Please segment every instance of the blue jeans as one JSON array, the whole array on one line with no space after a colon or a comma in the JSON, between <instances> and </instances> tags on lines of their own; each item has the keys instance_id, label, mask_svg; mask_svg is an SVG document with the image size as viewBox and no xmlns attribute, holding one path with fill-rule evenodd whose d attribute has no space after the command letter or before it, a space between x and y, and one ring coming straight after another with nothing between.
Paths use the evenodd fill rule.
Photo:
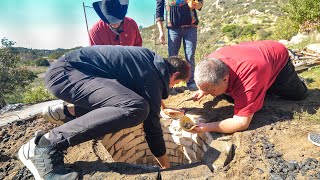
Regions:
<instances>
[{"instance_id":1,"label":"blue jeans","mask_svg":"<svg viewBox=\"0 0 320 180\"><path fill-rule=\"evenodd\" d=\"M185 58L190 65L191 67L191 74L190 79L187 84L188 85L194 83L194 79L195 61L195 53L197 42L197 28L195 27L182 27L178 28L168 28L168 48L169 56L176 56L179 54L179 50L181 46L181 42L182 40L184 49L185 57Z\"/></svg>"}]
</instances>

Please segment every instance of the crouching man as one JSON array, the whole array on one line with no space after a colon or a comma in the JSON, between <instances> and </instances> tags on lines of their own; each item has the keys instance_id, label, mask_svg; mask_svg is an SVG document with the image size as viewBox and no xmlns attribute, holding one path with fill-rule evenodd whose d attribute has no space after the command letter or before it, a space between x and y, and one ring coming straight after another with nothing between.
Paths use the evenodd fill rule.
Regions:
<instances>
[{"instance_id":1,"label":"crouching man","mask_svg":"<svg viewBox=\"0 0 320 180\"><path fill-rule=\"evenodd\" d=\"M72 112L62 106L51 109L48 113L58 121L60 121L61 126L54 128L46 133L39 131L34 138L20 148L19 153L19 158L28 169L32 172L36 179L78 179L78 173L70 169L65 168L61 151L86 141L103 136L108 133L114 133L122 129L132 127L137 125L143 123L144 130L147 142L151 151L154 155L162 168L170 168L170 163L166 154L166 148L159 119L160 108L162 99L166 99L168 96L169 88L182 81L186 81L190 76L190 67L187 62L177 57L163 58L148 49L140 47L118 46L105 46L101 45L81 48L67 53L53 64L46 73L45 82L49 91L59 98L74 105Z\"/></svg>"},{"instance_id":2,"label":"crouching man","mask_svg":"<svg viewBox=\"0 0 320 180\"><path fill-rule=\"evenodd\" d=\"M209 94L216 96L224 94L230 97L234 100L234 116L218 122L202 123L198 127L194 128L194 132L202 132L209 131L225 133L231 133L244 130L248 128L254 114L256 112L262 108L266 94L273 94L289 100L303 100L307 95L307 87L300 79L295 71L293 64L290 60L288 52L285 46L275 41L266 40L264 41L259 41L242 43L237 45L223 47L209 55L208 58L202 61L196 66L195 73L195 81L199 89L193 96L194 100L199 100L205 95Z\"/></svg>"}]
</instances>

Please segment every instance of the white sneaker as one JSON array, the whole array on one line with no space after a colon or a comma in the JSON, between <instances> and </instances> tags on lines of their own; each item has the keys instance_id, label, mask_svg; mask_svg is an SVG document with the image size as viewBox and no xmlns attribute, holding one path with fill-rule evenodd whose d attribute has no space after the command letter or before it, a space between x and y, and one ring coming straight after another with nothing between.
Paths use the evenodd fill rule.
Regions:
<instances>
[{"instance_id":1,"label":"white sneaker","mask_svg":"<svg viewBox=\"0 0 320 180\"><path fill-rule=\"evenodd\" d=\"M319 146L320 146L320 134L314 133L309 133L308 136L308 140L314 144L314 145Z\"/></svg>"},{"instance_id":2,"label":"white sneaker","mask_svg":"<svg viewBox=\"0 0 320 180\"><path fill-rule=\"evenodd\" d=\"M52 123L56 124L61 125L65 123L67 118L66 119L66 115L64 113L64 103L58 103L60 104L51 105L53 106L48 106L44 108L42 114L44 119Z\"/></svg>"},{"instance_id":3,"label":"white sneaker","mask_svg":"<svg viewBox=\"0 0 320 180\"><path fill-rule=\"evenodd\" d=\"M35 141L36 138L45 134L42 130L35 132L35 137L34 137L29 141L25 144L20 147L18 154L18 156L21 162L31 171L34 176L36 180L42 180L42 179L39 174L36 168L32 162L30 158L34 157L35 147L36 146Z\"/></svg>"},{"instance_id":4,"label":"white sneaker","mask_svg":"<svg viewBox=\"0 0 320 180\"><path fill-rule=\"evenodd\" d=\"M64 156L62 152L52 145L45 147L37 147L35 140L39 141L42 136L48 136L42 131L38 131L35 133L35 137L21 147L18 153L18 156L20 160L31 172L36 180L45 180L43 179L50 180L75 180L79 178L79 174L72 169L68 168L65 168L64 161Z\"/></svg>"}]
</instances>

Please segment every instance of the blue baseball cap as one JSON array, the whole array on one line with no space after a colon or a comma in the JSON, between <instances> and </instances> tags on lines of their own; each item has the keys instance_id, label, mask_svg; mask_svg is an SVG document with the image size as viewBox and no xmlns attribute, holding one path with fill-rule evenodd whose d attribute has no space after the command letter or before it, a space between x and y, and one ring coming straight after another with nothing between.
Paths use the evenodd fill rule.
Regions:
<instances>
[{"instance_id":1,"label":"blue baseball cap","mask_svg":"<svg viewBox=\"0 0 320 180\"><path fill-rule=\"evenodd\" d=\"M103 1L99 1L95 2L92 4L94 9L98 15L105 23L110 24L115 24L121 22L124 18L127 12L129 0L101 0Z\"/></svg>"}]
</instances>

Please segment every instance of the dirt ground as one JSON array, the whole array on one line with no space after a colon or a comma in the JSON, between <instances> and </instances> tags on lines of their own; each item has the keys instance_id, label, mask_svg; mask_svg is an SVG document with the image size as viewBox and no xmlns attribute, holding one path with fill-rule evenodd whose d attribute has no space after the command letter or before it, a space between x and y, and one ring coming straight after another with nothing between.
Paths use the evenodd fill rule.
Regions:
<instances>
[{"instance_id":1,"label":"dirt ground","mask_svg":"<svg viewBox=\"0 0 320 180\"><path fill-rule=\"evenodd\" d=\"M212 174L208 174L206 179L320 179L320 147L315 146L306 139L309 132L320 132L319 115L318 117L319 110L320 89L312 89L309 96L306 100L297 102L278 99L277 97L266 97L265 104L261 110L256 113L248 130L227 135L236 146L234 159L225 167L214 171ZM128 168L128 166L121 163L110 163L110 158L98 140L93 140L68 149L68 153L65 158L66 164L81 172L81 178L86 179L160 179L150 169L150 173L146 174L148 170L133 166ZM20 146L31 138L36 130L42 129L46 131L54 127L54 125L46 123L40 116L38 119L16 122L0 128L0 179L34 179L30 173L17 158L17 152ZM214 121L221 120L227 117L231 117L233 112L233 104L219 97L214 97L208 96L198 102L189 101L181 102L185 99L191 97L192 92L185 91L171 96L166 102L168 106L180 108L185 108L186 112L201 115L208 121ZM181 174L171 179L201 179ZM191 167L191 173L196 174L197 169L195 168L193 173ZM318 119L318 123L314 120Z\"/></svg>"}]
</instances>

